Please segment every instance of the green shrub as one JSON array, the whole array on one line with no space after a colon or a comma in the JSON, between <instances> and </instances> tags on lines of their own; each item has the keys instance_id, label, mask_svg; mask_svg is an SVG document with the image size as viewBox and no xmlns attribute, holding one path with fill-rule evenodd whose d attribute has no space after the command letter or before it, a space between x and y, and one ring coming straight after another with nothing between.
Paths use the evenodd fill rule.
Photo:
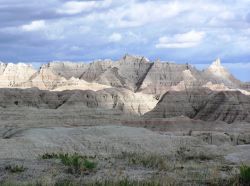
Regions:
<instances>
[{"instance_id":1,"label":"green shrub","mask_svg":"<svg viewBox=\"0 0 250 186\"><path fill-rule=\"evenodd\" d=\"M58 159L59 158L58 154L52 153L46 153L42 155L41 154L41 159Z\"/></svg>"},{"instance_id":2,"label":"green shrub","mask_svg":"<svg viewBox=\"0 0 250 186\"><path fill-rule=\"evenodd\" d=\"M41 155L42 159L60 159L63 164L68 167L68 172L73 174L78 173L89 171L91 171L96 168L97 164L97 163L90 160L85 156L80 155L76 153L72 154L67 154L69 153L64 154L60 153L61 154L50 153L52 154L45 153L47 154Z\"/></svg>"},{"instance_id":3,"label":"green shrub","mask_svg":"<svg viewBox=\"0 0 250 186\"><path fill-rule=\"evenodd\" d=\"M83 163L84 167L88 169L92 169L96 168L97 164L98 163L90 161L87 159L85 159Z\"/></svg>"},{"instance_id":4,"label":"green shrub","mask_svg":"<svg viewBox=\"0 0 250 186\"><path fill-rule=\"evenodd\" d=\"M25 167L24 169L23 165L9 165L5 167L5 171L6 170L12 173L17 173L25 171Z\"/></svg>"},{"instance_id":5,"label":"green shrub","mask_svg":"<svg viewBox=\"0 0 250 186\"><path fill-rule=\"evenodd\" d=\"M250 167L246 165L242 165L240 168L240 178L241 182L250 184Z\"/></svg>"}]
</instances>

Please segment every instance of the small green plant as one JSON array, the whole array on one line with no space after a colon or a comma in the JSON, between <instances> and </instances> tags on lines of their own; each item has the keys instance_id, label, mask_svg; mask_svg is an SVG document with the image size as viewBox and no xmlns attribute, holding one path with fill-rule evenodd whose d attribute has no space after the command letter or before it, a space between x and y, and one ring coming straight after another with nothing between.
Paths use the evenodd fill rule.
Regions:
<instances>
[{"instance_id":1,"label":"small green plant","mask_svg":"<svg viewBox=\"0 0 250 186\"><path fill-rule=\"evenodd\" d=\"M88 171L90 171L96 168L97 165L96 162L91 161L87 159L87 158L76 153L71 155L69 154L60 154L59 157L64 165L69 166L69 172L72 173L78 173Z\"/></svg>"},{"instance_id":2,"label":"small green plant","mask_svg":"<svg viewBox=\"0 0 250 186\"><path fill-rule=\"evenodd\" d=\"M59 158L58 154L54 153L46 153L42 155L41 154L41 159L58 159Z\"/></svg>"},{"instance_id":3,"label":"small green plant","mask_svg":"<svg viewBox=\"0 0 250 186\"><path fill-rule=\"evenodd\" d=\"M246 165L241 165L240 168L240 179L242 183L243 181L244 185L246 182L246 184L250 184L250 167Z\"/></svg>"},{"instance_id":4,"label":"small green plant","mask_svg":"<svg viewBox=\"0 0 250 186\"><path fill-rule=\"evenodd\" d=\"M84 166L88 169L92 169L96 168L97 165L96 162L89 161L88 159L85 159L83 163Z\"/></svg>"},{"instance_id":5,"label":"small green plant","mask_svg":"<svg viewBox=\"0 0 250 186\"><path fill-rule=\"evenodd\" d=\"M97 163L88 159L86 156L83 156L76 153L72 154L67 154L69 153L64 154L60 153L58 154L52 153L50 154L46 153L46 154L41 155L42 159L60 159L62 163L63 164L68 167L68 172L73 174L78 173L86 172L87 171L91 171L95 169L97 165Z\"/></svg>"},{"instance_id":6,"label":"small green plant","mask_svg":"<svg viewBox=\"0 0 250 186\"><path fill-rule=\"evenodd\" d=\"M5 167L5 171L6 170L12 173L19 173L25 171L25 167L24 169L23 165L9 165Z\"/></svg>"},{"instance_id":7,"label":"small green plant","mask_svg":"<svg viewBox=\"0 0 250 186\"><path fill-rule=\"evenodd\" d=\"M123 152L122 154L117 157L123 159L127 160L130 165L141 165L144 167L149 168L153 168L162 170L166 170L168 167L166 161L166 157L161 155L153 154L145 154L139 153L127 152Z\"/></svg>"}]
</instances>

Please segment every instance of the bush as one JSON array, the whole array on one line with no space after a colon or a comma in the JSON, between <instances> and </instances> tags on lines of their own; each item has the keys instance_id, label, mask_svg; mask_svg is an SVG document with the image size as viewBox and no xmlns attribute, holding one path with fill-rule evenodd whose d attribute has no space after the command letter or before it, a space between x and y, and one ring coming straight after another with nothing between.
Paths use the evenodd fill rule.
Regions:
<instances>
[{"instance_id":1,"label":"bush","mask_svg":"<svg viewBox=\"0 0 250 186\"><path fill-rule=\"evenodd\" d=\"M60 159L62 163L66 166L68 166L68 172L73 174L78 173L86 172L91 171L95 169L97 165L97 163L90 160L85 156L80 155L76 153L72 154L67 154L69 153L64 154L60 153L61 154L50 153L52 154L45 153L47 154L41 155L42 159Z\"/></svg>"},{"instance_id":2,"label":"bush","mask_svg":"<svg viewBox=\"0 0 250 186\"><path fill-rule=\"evenodd\" d=\"M83 165L86 166L84 167L88 169L92 169L96 168L97 165L96 162L89 161L88 159L85 159L83 163Z\"/></svg>"},{"instance_id":3,"label":"bush","mask_svg":"<svg viewBox=\"0 0 250 186\"><path fill-rule=\"evenodd\" d=\"M250 184L250 167L245 165L242 165L240 168L240 179L242 183Z\"/></svg>"},{"instance_id":4,"label":"bush","mask_svg":"<svg viewBox=\"0 0 250 186\"><path fill-rule=\"evenodd\" d=\"M52 153L46 153L40 156L42 157L40 158L45 159L58 159L59 158L58 154Z\"/></svg>"},{"instance_id":5,"label":"bush","mask_svg":"<svg viewBox=\"0 0 250 186\"><path fill-rule=\"evenodd\" d=\"M25 171L25 169L22 164L21 166L19 165L9 165L5 167L5 171L6 170L12 173L17 173Z\"/></svg>"}]
</instances>

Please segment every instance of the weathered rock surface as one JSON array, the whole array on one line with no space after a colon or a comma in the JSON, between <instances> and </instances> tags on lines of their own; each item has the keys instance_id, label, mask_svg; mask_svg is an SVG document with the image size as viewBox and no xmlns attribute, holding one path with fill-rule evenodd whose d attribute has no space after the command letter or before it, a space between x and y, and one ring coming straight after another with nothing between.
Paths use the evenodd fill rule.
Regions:
<instances>
[{"instance_id":1,"label":"weathered rock surface","mask_svg":"<svg viewBox=\"0 0 250 186\"><path fill-rule=\"evenodd\" d=\"M66 62L54 61L56 62L51 62L44 66L44 68L48 69L55 73L55 74L63 77L67 79L72 78L70 77L79 78L83 73L83 72L87 70L89 66L89 64L84 63L80 63Z\"/></svg>"},{"instance_id":2,"label":"weathered rock surface","mask_svg":"<svg viewBox=\"0 0 250 186\"><path fill-rule=\"evenodd\" d=\"M157 62L151 62L146 58L139 56L125 55L122 59L117 61L105 60L101 60L90 63L55 62L51 62L42 66L37 72L30 65L20 64L7 64L1 63L0 68L0 87L6 88L10 87L27 88L36 87L40 89L51 90L81 89L84 90L89 89L94 90L98 90L101 88L95 88L98 84L109 86L128 89L137 92L141 92L158 95L162 95L169 90L176 90L181 91L187 88L206 87L212 90L218 91L225 90L240 90L245 94L249 94L249 88L247 83L242 83L231 75L221 64L219 59L214 62L209 68L203 71L200 71L188 64L177 64L173 63L156 61ZM95 83L92 87L89 83Z\"/></svg>"},{"instance_id":3,"label":"weathered rock surface","mask_svg":"<svg viewBox=\"0 0 250 186\"><path fill-rule=\"evenodd\" d=\"M90 63L52 62L44 65L36 72L30 65L20 64L0 64L0 87L13 88L33 88L26 90L19 90L15 89L11 90L3 89L0 98L0 104L3 108L7 108L11 106L26 107L32 107L54 109L68 106L92 108L104 110L115 110L122 113L140 115L148 112L144 117L162 118L179 116L183 115L195 119L210 121L220 120L229 123L236 121L245 121L249 122L249 93L247 83L243 84L232 76L221 64L219 59L214 62L207 70L200 71L188 64L177 64L157 61L152 63L146 58L138 56L125 55L122 59L115 62L108 60L101 61L101 60ZM52 90L57 92L40 91L34 87L44 90ZM160 102L154 107L160 98Z\"/></svg>"},{"instance_id":4,"label":"weathered rock surface","mask_svg":"<svg viewBox=\"0 0 250 186\"><path fill-rule=\"evenodd\" d=\"M204 77L209 80L213 83L218 84L222 83L231 88L234 88L240 85L241 83L241 82L231 75L229 71L224 68L221 64L221 63L220 59L218 59L212 63L208 68L204 70Z\"/></svg>"},{"instance_id":5,"label":"weathered rock surface","mask_svg":"<svg viewBox=\"0 0 250 186\"><path fill-rule=\"evenodd\" d=\"M182 115L190 118L199 119L207 121L211 121L220 120L225 122L230 123L237 121L245 121L250 122L250 96L245 95L238 91L229 91L213 92L207 89L186 89L186 91L170 91L164 94L155 108L151 111L145 114L145 117L150 118L162 118L180 116Z\"/></svg>"},{"instance_id":6,"label":"weathered rock surface","mask_svg":"<svg viewBox=\"0 0 250 186\"><path fill-rule=\"evenodd\" d=\"M22 64L22 63L17 64L7 63L9 64L0 63L0 87L13 87L20 83L28 81L31 76L36 73L35 69L33 69L31 65Z\"/></svg>"},{"instance_id":7,"label":"weathered rock surface","mask_svg":"<svg viewBox=\"0 0 250 186\"><path fill-rule=\"evenodd\" d=\"M117 89L113 88L105 89L97 91L88 90L82 91L83 90L53 91L46 91L40 90L36 88L30 89L0 89L0 108L27 107L49 109L55 109L75 107L76 108L88 108L100 110L116 110L120 112L120 113L136 115L141 115L149 111L155 107L157 100L151 94L151 96L140 93L135 93L126 89Z\"/></svg>"}]
</instances>

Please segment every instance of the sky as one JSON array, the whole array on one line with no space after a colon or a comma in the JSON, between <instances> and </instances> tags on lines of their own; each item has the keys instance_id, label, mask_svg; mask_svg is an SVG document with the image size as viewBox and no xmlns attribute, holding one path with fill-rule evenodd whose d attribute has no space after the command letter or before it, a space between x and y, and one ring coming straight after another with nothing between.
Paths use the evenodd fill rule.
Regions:
<instances>
[{"instance_id":1,"label":"sky","mask_svg":"<svg viewBox=\"0 0 250 186\"><path fill-rule=\"evenodd\" d=\"M6 62L24 62L36 64L55 60L86 61L97 59L120 59L125 53L144 56L152 60L160 59L164 61L173 61L177 63L189 63L201 67L205 67L217 58L221 58L222 63L238 78L244 81L250 81L250 0L244 0L123 0L20 0L0 0L0 60Z\"/></svg>"}]
</instances>

